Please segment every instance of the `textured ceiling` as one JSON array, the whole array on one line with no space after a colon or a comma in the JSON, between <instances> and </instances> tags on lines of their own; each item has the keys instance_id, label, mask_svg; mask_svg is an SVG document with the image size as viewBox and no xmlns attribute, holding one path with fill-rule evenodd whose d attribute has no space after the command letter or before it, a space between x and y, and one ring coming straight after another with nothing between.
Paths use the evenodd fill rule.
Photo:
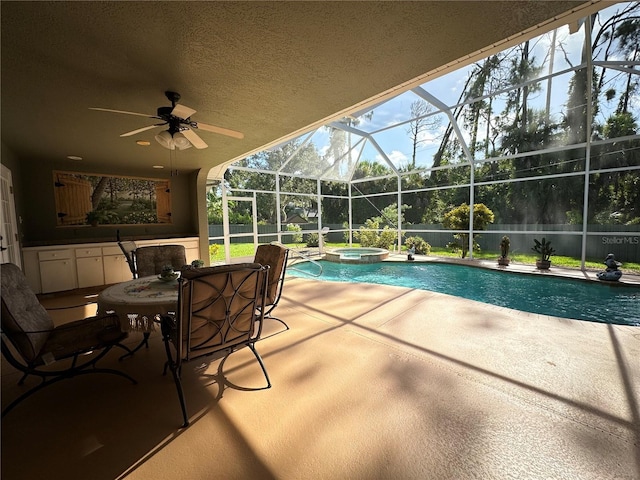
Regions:
<instances>
[{"instance_id":1,"label":"textured ceiling","mask_svg":"<svg viewBox=\"0 0 640 480\"><path fill-rule=\"evenodd\" d=\"M331 2L1 2L1 84L2 142L24 162L44 162L50 166L105 172L150 172L153 164L169 165L169 152L152 140L160 128L122 139L119 135L155 122L141 117L91 111L89 106L153 114L157 107L170 105L163 92L170 89L182 94L181 103L196 110L193 120L241 131L246 138L239 140L207 132L198 132L210 147L199 151L194 148L177 152L173 164L185 170L215 167L312 125L408 85L452 62L470 63L475 52L488 50L505 38L516 44L533 34L531 28L542 22L553 27L605 6L602 2L559 1ZM69 164L66 155L83 156L83 163ZM151 140L151 147L140 147L134 143L138 139Z\"/></svg>"}]
</instances>

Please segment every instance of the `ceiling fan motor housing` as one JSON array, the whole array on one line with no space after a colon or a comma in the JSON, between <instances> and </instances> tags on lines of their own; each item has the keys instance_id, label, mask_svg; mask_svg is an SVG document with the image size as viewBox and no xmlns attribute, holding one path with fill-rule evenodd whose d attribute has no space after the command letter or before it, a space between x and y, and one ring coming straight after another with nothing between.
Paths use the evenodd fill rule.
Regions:
<instances>
[{"instance_id":1,"label":"ceiling fan motor housing","mask_svg":"<svg viewBox=\"0 0 640 480\"><path fill-rule=\"evenodd\" d=\"M158 107L157 112L157 116L166 120L171 116L171 113L174 107Z\"/></svg>"}]
</instances>

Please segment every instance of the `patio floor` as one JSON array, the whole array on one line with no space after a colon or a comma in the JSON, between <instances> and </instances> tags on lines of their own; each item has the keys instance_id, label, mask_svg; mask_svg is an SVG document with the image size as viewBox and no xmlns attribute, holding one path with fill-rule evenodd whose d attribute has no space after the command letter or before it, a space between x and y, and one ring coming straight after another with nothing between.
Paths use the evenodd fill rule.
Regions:
<instances>
[{"instance_id":1,"label":"patio floor","mask_svg":"<svg viewBox=\"0 0 640 480\"><path fill-rule=\"evenodd\" d=\"M118 377L89 375L48 387L20 405L2 421L2 479L246 479L598 479L640 479L640 329L535 315L426 291L365 284L343 284L291 278L286 280L284 296L276 313L292 327L285 332L277 322L267 322L263 340L257 344L273 383L272 389L251 391L218 387L220 359L203 366L198 361L184 366L183 379L191 427L180 431L181 414L171 376L162 377L164 354L159 332L152 335L150 347L119 363L114 350L102 365L111 364L133 375L140 383L135 386ZM232 384L257 389L265 383L258 365L247 348L230 356L223 364L223 374ZM18 376L2 363L2 404L16 396ZM137 344L138 334L131 334L127 343Z\"/></svg>"}]
</instances>

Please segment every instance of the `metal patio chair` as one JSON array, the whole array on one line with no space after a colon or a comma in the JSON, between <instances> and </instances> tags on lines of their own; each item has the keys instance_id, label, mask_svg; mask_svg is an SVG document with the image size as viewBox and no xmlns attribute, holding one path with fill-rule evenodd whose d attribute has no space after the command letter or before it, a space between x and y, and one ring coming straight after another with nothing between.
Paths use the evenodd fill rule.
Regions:
<instances>
[{"instance_id":1,"label":"metal patio chair","mask_svg":"<svg viewBox=\"0 0 640 480\"><path fill-rule=\"evenodd\" d=\"M121 376L137 384L133 378L123 372L113 369L99 368L95 365L114 347L127 337L127 333L121 331L119 318L114 315L96 316L71 322L56 327L49 315L29 286L26 278L20 268L13 264L5 263L0 266L1 284L1 350L8 363L24 374L17 384L22 385L29 375L40 377L41 382L24 393L10 403L2 412L3 417L18 404L38 391L59 381L81 375L93 373L107 373Z\"/></svg>"},{"instance_id":2,"label":"metal patio chair","mask_svg":"<svg viewBox=\"0 0 640 480\"><path fill-rule=\"evenodd\" d=\"M167 356L164 374L170 368L174 379L183 416L183 428L190 425L180 376L183 363L219 352L227 352L225 358L234 351L248 346L258 361L267 382L267 386L259 389L271 388L271 384L264 364L254 345L260 337L264 307L268 268L258 264L236 264L202 268L183 271L179 281L178 309L175 316L168 315L162 316L161 322L163 339Z\"/></svg>"}]
</instances>

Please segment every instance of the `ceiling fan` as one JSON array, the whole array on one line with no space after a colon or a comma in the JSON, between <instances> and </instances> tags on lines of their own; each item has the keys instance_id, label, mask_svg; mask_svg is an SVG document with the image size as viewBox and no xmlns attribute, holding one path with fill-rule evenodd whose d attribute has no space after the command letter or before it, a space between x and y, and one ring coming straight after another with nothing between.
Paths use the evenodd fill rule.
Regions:
<instances>
[{"instance_id":1,"label":"ceiling fan","mask_svg":"<svg viewBox=\"0 0 640 480\"><path fill-rule=\"evenodd\" d=\"M161 132L155 137L158 142L166 148L171 149L177 148L181 150L193 146L198 149L203 149L209 146L193 131L196 129L228 136L239 139L245 138L242 133L229 129L192 121L191 116L197 111L178 103L181 97L179 93L166 90L165 95L171 102L172 106L158 107L156 115L152 115L118 110L90 107L91 110L133 115L162 120L162 123L146 126L120 135L120 137L128 137L155 128L168 125L168 130Z\"/></svg>"}]
</instances>

